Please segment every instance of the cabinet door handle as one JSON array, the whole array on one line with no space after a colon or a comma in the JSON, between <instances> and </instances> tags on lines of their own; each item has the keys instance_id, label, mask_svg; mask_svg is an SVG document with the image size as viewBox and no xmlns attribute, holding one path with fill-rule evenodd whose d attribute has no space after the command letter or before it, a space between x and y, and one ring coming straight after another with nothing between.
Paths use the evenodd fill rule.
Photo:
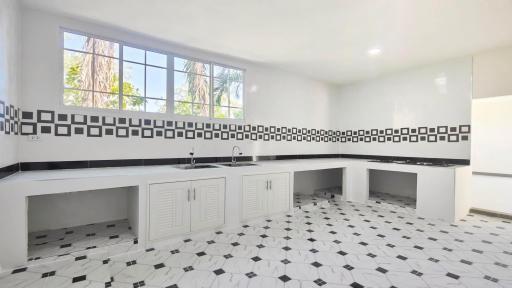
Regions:
<instances>
[{"instance_id":1,"label":"cabinet door handle","mask_svg":"<svg viewBox=\"0 0 512 288\"><path fill-rule=\"evenodd\" d=\"M193 188L193 199L195 202L196 198L196 188Z\"/></svg>"},{"instance_id":2,"label":"cabinet door handle","mask_svg":"<svg viewBox=\"0 0 512 288\"><path fill-rule=\"evenodd\" d=\"M270 185L269 186L270 188L268 189L272 190L272 180L269 180Z\"/></svg>"},{"instance_id":3,"label":"cabinet door handle","mask_svg":"<svg viewBox=\"0 0 512 288\"><path fill-rule=\"evenodd\" d=\"M187 198L188 202L190 202L190 189L187 190L188 193Z\"/></svg>"},{"instance_id":4,"label":"cabinet door handle","mask_svg":"<svg viewBox=\"0 0 512 288\"><path fill-rule=\"evenodd\" d=\"M269 186L269 182L267 179L266 181L266 189L267 191Z\"/></svg>"}]
</instances>

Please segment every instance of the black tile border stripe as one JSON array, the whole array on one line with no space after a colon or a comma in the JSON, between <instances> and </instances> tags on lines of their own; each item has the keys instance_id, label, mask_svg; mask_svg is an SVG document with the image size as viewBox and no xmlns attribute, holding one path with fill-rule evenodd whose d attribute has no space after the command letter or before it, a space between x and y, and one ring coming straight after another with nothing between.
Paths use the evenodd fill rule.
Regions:
<instances>
[{"instance_id":1,"label":"black tile border stripe","mask_svg":"<svg viewBox=\"0 0 512 288\"><path fill-rule=\"evenodd\" d=\"M341 158L350 158L361 159L374 160L397 161L410 161L421 162L442 163L460 165L470 165L470 159L463 159L441 158L436 158L418 157L396 156L373 155L359 154L340 154Z\"/></svg>"},{"instance_id":2,"label":"black tile border stripe","mask_svg":"<svg viewBox=\"0 0 512 288\"><path fill-rule=\"evenodd\" d=\"M0 168L0 179L4 178L13 174L19 171L20 171L20 165L19 163L15 163L15 164L10 165Z\"/></svg>"},{"instance_id":3,"label":"black tile border stripe","mask_svg":"<svg viewBox=\"0 0 512 288\"><path fill-rule=\"evenodd\" d=\"M39 162L23 162L5 167L0 170L1 171L5 170L12 174L18 171L53 170L68 169L101 168L110 167L144 166L163 165L169 165L186 164L190 163L190 158L159 158L155 159L128 159L104 160L59 161ZM366 155L352 154L294 154L292 155L271 155L245 156L237 157L238 161L254 161L277 160L312 159L337 158L348 158L374 160L414 161L437 163L443 163L459 165L469 165L471 160L463 159L435 158L405 157L401 156ZM221 157L195 157L196 163L216 163L231 162L231 156L225 156Z\"/></svg>"}]
</instances>

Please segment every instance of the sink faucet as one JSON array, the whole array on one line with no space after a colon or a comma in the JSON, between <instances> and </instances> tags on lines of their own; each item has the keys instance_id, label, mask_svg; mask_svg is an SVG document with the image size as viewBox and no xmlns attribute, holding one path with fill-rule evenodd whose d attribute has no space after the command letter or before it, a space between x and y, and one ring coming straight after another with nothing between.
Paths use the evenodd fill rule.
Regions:
<instances>
[{"instance_id":1,"label":"sink faucet","mask_svg":"<svg viewBox=\"0 0 512 288\"><path fill-rule=\"evenodd\" d=\"M194 158L194 148L193 146L190 153L189 151L190 159L190 163L191 167L194 167L196 162Z\"/></svg>"},{"instance_id":2,"label":"sink faucet","mask_svg":"<svg viewBox=\"0 0 512 288\"><path fill-rule=\"evenodd\" d=\"M233 145L232 154L232 166L236 166L237 164L236 156L235 155L235 151L238 150L238 155L242 155L242 152L240 152L240 147L235 145L234 147Z\"/></svg>"}]
</instances>

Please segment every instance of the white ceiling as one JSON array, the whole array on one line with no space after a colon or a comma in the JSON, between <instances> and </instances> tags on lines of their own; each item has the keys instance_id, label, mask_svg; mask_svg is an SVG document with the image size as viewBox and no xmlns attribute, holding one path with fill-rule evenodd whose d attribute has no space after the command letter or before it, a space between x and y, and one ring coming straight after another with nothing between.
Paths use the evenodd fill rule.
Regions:
<instances>
[{"instance_id":1,"label":"white ceiling","mask_svg":"<svg viewBox=\"0 0 512 288\"><path fill-rule=\"evenodd\" d=\"M23 0L26 5L81 18L109 24L189 46L272 65L317 79L333 83L346 83L401 69L454 57L472 54L479 51L500 46L512 45L512 0L213 0ZM382 54L375 57L368 57L367 50L380 46Z\"/></svg>"}]
</instances>

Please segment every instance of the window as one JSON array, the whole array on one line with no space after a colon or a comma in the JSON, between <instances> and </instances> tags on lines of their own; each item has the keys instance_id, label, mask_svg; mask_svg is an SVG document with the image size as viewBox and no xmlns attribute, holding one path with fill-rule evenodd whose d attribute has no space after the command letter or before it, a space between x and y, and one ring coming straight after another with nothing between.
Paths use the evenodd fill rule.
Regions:
<instances>
[{"instance_id":1,"label":"window","mask_svg":"<svg viewBox=\"0 0 512 288\"><path fill-rule=\"evenodd\" d=\"M125 110L153 112L165 113L167 110L167 56L163 54L153 52L135 48L128 46L123 46L123 86L122 90L123 108Z\"/></svg>"},{"instance_id":2,"label":"window","mask_svg":"<svg viewBox=\"0 0 512 288\"><path fill-rule=\"evenodd\" d=\"M210 91L210 65L205 63L174 57L174 112L179 115L210 116L210 111L211 94Z\"/></svg>"},{"instance_id":3,"label":"window","mask_svg":"<svg viewBox=\"0 0 512 288\"><path fill-rule=\"evenodd\" d=\"M244 115L243 104L243 71L204 61L175 56L169 53L159 53L134 47L131 45L70 32L63 32L64 42L64 92L63 99L64 105L72 106L152 112L201 117L243 119ZM169 93L169 87L174 87L174 93Z\"/></svg>"},{"instance_id":4,"label":"window","mask_svg":"<svg viewBox=\"0 0 512 288\"><path fill-rule=\"evenodd\" d=\"M89 37L68 33L64 33L64 104L75 106L119 109L119 44Z\"/></svg>"},{"instance_id":5,"label":"window","mask_svg":"<svg viewBox=\"0 0 512 288\"><path fill-rule=\"evenodd\" d=\"M214 65L213 70L213 81L214 115L215 118L222 118L243 119L243 72L240 70Z\"/></svg>"}]
</instances>

